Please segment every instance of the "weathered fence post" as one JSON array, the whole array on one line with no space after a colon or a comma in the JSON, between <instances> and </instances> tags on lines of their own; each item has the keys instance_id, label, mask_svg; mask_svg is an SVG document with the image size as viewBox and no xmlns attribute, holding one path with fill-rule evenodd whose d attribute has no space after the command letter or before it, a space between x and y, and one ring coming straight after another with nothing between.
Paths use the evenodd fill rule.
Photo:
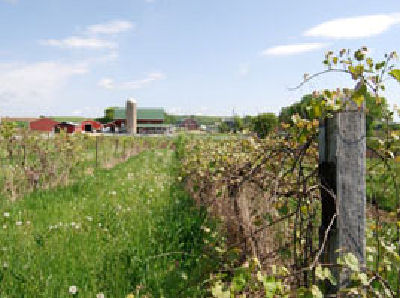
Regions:
<instances>
[{"instance_id":1,"label":"weathered fence post","mask_svg":"<svg viewBox=\"0 0 400 298\"><path fill-rule=\"evenodd\" d=\"M366 184L365 180L366 162L366 133L365 114L363 109L359 109L353 102L348 101L348 105L341 111L334 114L332 118L327 118L321 121L319 133L319 170L321 181L322 211L322 223L320 229L320 247L323 247L320 263L336 265L338 257L346 253L351 253L358 258L360 265L365 265L365 226ZM349 284L349 274L344 270L333 270L337 280L337 286L329 288L330 294L335 293Z\"/></svg>"}]
</instances>

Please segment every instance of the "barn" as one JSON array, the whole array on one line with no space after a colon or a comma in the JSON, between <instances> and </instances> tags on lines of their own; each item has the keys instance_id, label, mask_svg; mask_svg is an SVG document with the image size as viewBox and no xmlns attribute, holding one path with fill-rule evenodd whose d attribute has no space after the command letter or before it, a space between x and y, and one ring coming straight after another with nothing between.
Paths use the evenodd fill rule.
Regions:
<instances>
[{"instance_id":1,"label":"barn","mask_svg":"<svg viewBox=\"0 0 400 298\"><path fill-rule=\"evenodd\" d=\"M46 118L42 118L30 122L29 125L30 130L34 131L53 132L54 132L55 128L55 126L59 124L59 122L53 120L53 119Z\"/></svg>"},{"instance_id":2,"label":"barn","mask_svg":"<svg viewBox=\"0 0 400 298\"><path fill-rule=\"evenodd\" d=\"M87 120L82 122L81 123L81 131L84 132L101 132L103 127L101 123L96 121L91 120Z\"/></svg>"},{"instance_id":3,"label":"barn","mask_svg":"<svg viewBox=\"0 0 400 298\"><path fill-rule=\"evenodd\" d=\"M59 133L62 129L63 130L67 133L81 132L81 128L80 126L70 122L60 122L62 123L58 123L55 127L55 132Z\"/></svg>"},{"instance_id":4,"label":"barn","mask_svg":"<svg viewBox=\"0 0 400 298\"><path fill-rule=\"evenodd\" d=\"M195 130L199 129L199 126L197 121L193 118L184 118L179 124L179 126L187 130Z\"/></svg>"}]
</instances>

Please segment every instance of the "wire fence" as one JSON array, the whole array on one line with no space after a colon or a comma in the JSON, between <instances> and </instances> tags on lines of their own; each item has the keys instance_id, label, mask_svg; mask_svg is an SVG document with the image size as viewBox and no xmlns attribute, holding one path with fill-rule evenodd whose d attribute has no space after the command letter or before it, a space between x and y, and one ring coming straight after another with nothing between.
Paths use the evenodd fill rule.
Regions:
<instances>
[{"instance_id":1,"label":"wire fence","mask_svg":"<svg viewBox=\"0 0 400 298\"><path fill-rule=\"evenodd\" d=\"M0 140L0 196L13 200L37 189L45 189L60 185L65 185L85 175L93 175L96 168L109 168L145 150L169 146L170 142L165 138L155 138L124 136L117 135L113 136L81 134L50 134L36 133L23 130Z\"/></svg>"}]
</instances>

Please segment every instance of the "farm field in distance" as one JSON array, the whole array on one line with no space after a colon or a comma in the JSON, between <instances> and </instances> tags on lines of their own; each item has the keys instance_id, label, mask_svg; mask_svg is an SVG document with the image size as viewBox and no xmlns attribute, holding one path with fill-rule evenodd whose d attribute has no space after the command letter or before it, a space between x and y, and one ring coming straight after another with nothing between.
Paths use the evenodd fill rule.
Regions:
<instances>
[{"instance_id":1,"label":"farm field in distance","mask_svg":"<svg viewBox=\"0 0 400 298\"><path fill-rule=\"evenodd\" d=\"M100 169L74 184L49 190L36 191L15 202L1 201L0 226L0 290L2 297L71 297L71 291L80 297L95 297L102 294L106 297L124 297L132 293L136 297L187 297L204 296L206 280L217 265L213 250L218 246L218 237L204 213L193 205L192 201L177 182L176 157L170 149L146 151L110 169Z\"/></svg>"}]
</instances>

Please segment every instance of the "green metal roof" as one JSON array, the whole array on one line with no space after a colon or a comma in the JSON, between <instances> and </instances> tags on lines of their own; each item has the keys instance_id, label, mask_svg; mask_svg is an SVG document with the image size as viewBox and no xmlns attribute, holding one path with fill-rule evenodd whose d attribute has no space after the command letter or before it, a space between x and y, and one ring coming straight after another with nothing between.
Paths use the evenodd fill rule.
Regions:
<instances>
[{"instance_id":1,"label":"green metal roof","mask_svg":"<svg viewBox=\"0 0 400 298\"><path fill-rule=\"evenodd\" d=\"M137 119L140 120L145 120L143 119L152 120L164 120L164 109L162 108L137 108ZM126 119L126 108L118 107L116 107L115 110L114 115L114 119Z\"/></svg>"}]
</instances>

